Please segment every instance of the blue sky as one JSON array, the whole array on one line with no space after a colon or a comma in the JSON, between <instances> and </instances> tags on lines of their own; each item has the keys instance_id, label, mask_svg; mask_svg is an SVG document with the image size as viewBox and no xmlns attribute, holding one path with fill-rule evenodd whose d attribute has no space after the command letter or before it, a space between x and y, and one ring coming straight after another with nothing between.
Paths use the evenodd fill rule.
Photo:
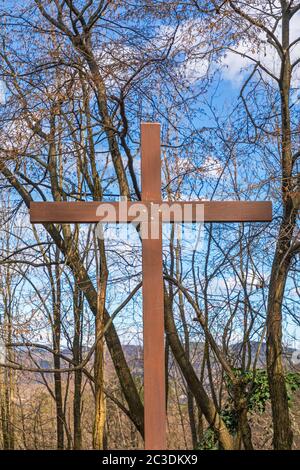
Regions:
<instances>
[{"instance_id":1,"label":"blue sky","mask_svg":"<svg viewBox=\"0 0 300 470\"><path fill-rule=\"evenodd\" d=\"M197 100L192 104L196 107L202 106L205 112L201 113L197 112L194 117L194 122L195 128L200 128L203 126L215 126L214 121L205 103L210 101L214 96L213 103L216 114L221 115L221 121L225 126L228 125L228 118L235 106L238 98L243 81L249 72L251 65L251 59L243 58L239 55L230 50L221 62L221 70L217 73L206 94ZM257 150L252 156L251 160L247 166L242 162L243 173L240 177L240 185L247 187L250 179L255 175L255 181L262 180L265 174L259 154ZM186 78L190 83L191 87L196 89L199 85L200 80L207 67L205 60L199 60L191 59L191 61L185 64L182 72ZM249 45L245 45L242 41L236 45L236 51L252 53L254 58L260 57L272 71L278 72L278 63L274 55L267 45L262 48L260 52L254 51L253 54L249 49ZM124 317L129 318L129 313L133 314L137 314L139 319L138 323L140 328L140 310L138 314L136 310L131 304L120 316L119 326L125 326ZM123 285L119 290L117 286L113 288L110 295L111 301L111 309L119 304L119 298L114 294L124 292ZM202 197L208 197L214 182L214 174L210 175L211 181L204 182ZM292 37L300 33L300 27L299 14L293 19L292 30ZM207 155L206 158L213 158L214 165L218 166L220 160L223 165L222 157L217 151L212 155ZM261 192L253 191L251 198L258 194L260 198L269 197L264 188ZM3 98L5 87L1 81L0 83L0 105L4 100ZM214 198L223 197L224 185L220 186L220 194L216 193ZM231 238L235 237L235 229L232 228L231 235L226 228L226 235ZM294 85L297 87L299 83L298 70L295 75ZM187 198L191 197L190 188L186 186L186 192ZM294 325L288 326L288 330L292 335L294 332ZM135 160L136 167L139 167L139 155ZM180 32L184 37L185 31L184 26ZM190 119L191 116L185 117L183 114L182 119ZM158 90L153 90L153 95L158 94ZM230 273L228 270L228 281L230 284ZM180 51L180 37L177 44ZM292 54L299 54L298 48ZM299 100L297 92L294 100ZM237 119L237 115L233 113L233 119ZM241 67L246 67L247 70L241 71ZM197 34L197 23L195 23L195 31ZM217 279L220 284L222 284L222 279ZM220 286L215 285L215 289L220 289ZM160 32L163 33L163 26ZM201 148L201 142L198 147Z\"/></svg>"}]
</instances>

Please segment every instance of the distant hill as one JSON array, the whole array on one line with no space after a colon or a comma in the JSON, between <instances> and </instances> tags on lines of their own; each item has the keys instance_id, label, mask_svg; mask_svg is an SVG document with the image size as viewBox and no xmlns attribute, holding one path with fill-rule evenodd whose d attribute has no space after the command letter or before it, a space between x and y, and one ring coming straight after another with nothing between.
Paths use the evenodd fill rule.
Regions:
<instances>
[{"instance_id":1,"label":"distant hill","mask_svg":"<svg viewBox=\"0 0 300 470\"><path fill-rule=\"evenodd\" d=\"M30 352L26 348L18 349L18 362L27 365L32 364L32 358L36 364L43 369L49 369L53 368L53 360L52 353L42 348L32 348ZM143 372L143 350L141 346L132 344L128 345L124 344L123 348L126 359L130 367L137 376L142 376ZM266 343L261 343L252 340L247 346L245 358L246 365L248 366L248 359L250 354L251 360L250 367L256 362L256 368L262 369L266 368ZM190 354L191 360L197 372L200 370L202 355L204 347L204 343L192 343L190 346ZM243 347L243 342L238 342L229 347L231 363L236 367L241 366ZM300 367L292 363L292 355L295 349L287 347L284 351L284 365L289 369L300 370ZM113 368L112 363L108 352L106 352L106 361L108 369ZM61 353L66 357L71 357L71 351L68 349L62 349ZM62 367L67 367L68 363L62 360ZM211 361L212 367L215 361L212 357ZM88 353L88 349L85 349L84 353Z\"/></svg>"}]
</instances>

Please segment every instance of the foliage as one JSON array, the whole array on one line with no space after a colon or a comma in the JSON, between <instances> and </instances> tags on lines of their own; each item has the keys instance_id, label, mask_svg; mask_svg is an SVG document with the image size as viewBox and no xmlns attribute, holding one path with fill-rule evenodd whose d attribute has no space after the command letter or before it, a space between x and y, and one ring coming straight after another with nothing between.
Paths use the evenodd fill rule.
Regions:
<instances>
[{"instance_id":1,"label":"foliage","mask_svg":"<svg viewBox=\"0 0 300 470\"><path fill-rule=\"evenodd\" d=\"M289 372L286 376L286 383L288 396L289 404L291 404L292 399L293 395L300 387L300 373Z\"/></svg>"},{"instance_id":2,"label":"foliage","mask_svg":"<svg viewBox=\"0 0 300 470\"><path fill-rule=\"evenodd\" d=\"M203 437L199 443L197 450L218 450L218 444L214 431L210 428L208 428L204 433Z\"/></svg>"},{"instance_id":3,"label":"foliage","mask_svg":"<svg viewBox=\"0 0 300 470\"><path fill-rule=\"evenodd\" d=\"M243 372L239 369L235 369L236 376L239 377L243 384L245 392L248 395L247 400L248 405L247 406L248 412L253 413L262 413L265 411L267 402L270 400L270 395L267 371L263 370L247 371ZM296 391L300 388L300 374L298 373L288 372L285 376L289 402L291 402L293 394ZM230 397L224 408L226 417L226 410L232 406L232 397ZM228 391L232 396L232 389L233 387L229 380L227 380Z\"/></svg>"},{"instance_id":4,"label":"foliage","mask_svg":"<svg viewBox=\"0 0 300 470\"><path fill-rule=\"evenodd\" d=\"M266 406L270 399L270 395L267 372L266 370L247 371L243 372L239 369L235 369L235 375L241 379L245 388L245 392L248 393L247 407L248 413L257 413L261 414L265 411ZM238 417L232 397L233 385L227 377L226 381L229 394L229 398L220 412L220 415L224 421L230 432L234 435L237 429L238 423ZM293 395L300 387L300 373L288 372L286 375L286 382L289 404L292 402ZM212 429L208 428L205 432L202 440L199 442L199 450L216 450L218 447L218 443Z\"/></svg>"}]
</instances>

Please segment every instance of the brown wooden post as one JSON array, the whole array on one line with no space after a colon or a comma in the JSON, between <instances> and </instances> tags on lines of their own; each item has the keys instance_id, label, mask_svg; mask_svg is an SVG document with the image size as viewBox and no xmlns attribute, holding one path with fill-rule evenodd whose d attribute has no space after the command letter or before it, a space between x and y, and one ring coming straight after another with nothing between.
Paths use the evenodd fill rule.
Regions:
<instances>
[{"instance_id":1,"label":"brown wooden post","mask_svg":"<svg viewBox=\"0 0 300 470\"><path fill-rule=\"evenodd\" d=\"M161 221L160 223L159 239L151 239L149 224L148 228L148 238L142 240L143 293L144 349L144 409L145 449L149 450L166 449L165 369L164 320L163 266L162 261L162 238ZM141 156L142 202L161 201L161 168L160 145L160 125L156 123L141 123Z\"/></svg>"}]
</instances>

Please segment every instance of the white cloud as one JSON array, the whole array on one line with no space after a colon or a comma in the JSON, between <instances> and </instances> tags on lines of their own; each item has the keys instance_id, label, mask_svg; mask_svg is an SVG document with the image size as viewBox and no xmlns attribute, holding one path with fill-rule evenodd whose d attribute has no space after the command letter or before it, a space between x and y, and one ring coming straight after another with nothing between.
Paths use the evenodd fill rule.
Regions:
<instances>
[{"instance_id":1,"label":"white cloud","mask_svg":"<svg viewBox=\"0 0 300 470\"><path fill-rule=\"evenodd\" d=\"M211 34L209 30L204 28L200 20L191 20L184 23L177 29L172 51L173 58L182 57L182 63L178 62L178 73L182 79L192 85L206 75L210 70L212 72L218 68L218 63L211 63L206 54L212 46ZM222 75L224 79L229 81L235 86L240 86L247 74L247 68L256 61L258 61L278 78L280 73L280 59L274 47L268 43L265 33L262 32L258 37L257 44L253 44L242 36L240 41L233 50L227 50L221 61L221 65ZM291 18L290 27L290 43L300 37L300 11ZM160 27L158 42L162 44L176 32L172 27ZM300 65L293 70L292 86L299 87L300 83ZM291 48L291 58L293 62L300 57L300 42ZM279 22L274 33L281 42L282 27L281 22ZM246 11L253 16L258 16L257 11L249 6L248 10L245 6ZM268 9L268 1L264 10L266 13ZM279 2L277 6L279 13L280 7Z\"/></svg>"},{"instance_id":2,"label":"white cloud","mask_svg":"<svg viewBox=\"0 0 300 470\"><path fill-rule=\"evenodd\" d=\"M208 155L205 160L203 165L203 169L205 173L208 177L214 178L218 178L222 175L223 168L220 161L215 157Z\"/></svg>"},{"instance_id":3,"label":"white cloud","mask_svg":"<svg viewBox=\"0 0 300 470\"><path fill-rule=\"evenodd\" d=\"M0 105L4 105L6 100L6 86L4 81L2 80L0 80Z\"/></svg>"},{"instance_id":4,"label":"white cloud","mask_svg":"<svg viewBox=\"0 0 300 470\"><path fill-rule=\"evenodd\" d=\"M240 54L243 53L243 46L238 46L235 52L229 50L223 58L221 63L222 67L222 75L224 79L230 81L234 86L239 86L243 80L245 74L245 70L247 66L249 66L252 62L251 60L241 56Z\"/></svg>"},{"instance_id":5,"label":"white cloud","mask_svg":"<svg viewBox=\"0 0 300 470\"><path fill-rule=\"evenodd\" d=\"M270 72L278 78L280 74L281 61L274 47L268 43L265 33L261 33L259 37L260 42L259 46L251 45L243 40L232 50L228 51L221 61L223 79L231 81L234 86L239 86L245 77L247 68L257 60ZM300 38L300 11L292 19L290 25L290 45L295 39ZM300 67L298 66L293 70L292 83L293 88L299 87L300 83ZM299 42L291 48L291 59L292 63L300 57L300 47ZM282 25L280 21L274 33L281 42ZM267 73L263 72L265 77L269 77Z\"/></svg>"},{"instance_id":6,"label":"white cloud","mask_svg":"<svg viewBox=\"0 0 300 470\"><path fill-rule=\"evenodd\" d=\"M0 143L1 147L7 151L14 150L18 149L20 151L26 148L28 142L32 135L32 132L29 130L28 125L25 120L20 117L9 122L2 127L0 134Z\"/></svg>"},{"instance_id":7,"label":"white cloud","mask_svg":"<svg viewBox=\"0 0 300 470\"><path fill-rule=\"evenodd\" d=\"M210 65L209 60L206 58L197 59L199 58L192 58L186 60L180 69L180 71L182 78L191 84L195 83L208 74Z\"/></svg>"},{"instance_id":8,"label":"white cloud","mask_svg":"<svg viewBox=\"0 0 300 470\"><path fill-rule=\"evenodd\" d=\"M172 56L177 66L174 70L183 81L191 84L195 83L207 75L210 65L211 65L206 53L210 47L210 42L207 37L203 33L203 25L201 19L192 20L186 21L179 26L175 32L174 28L164 26L160 28L159 33L158 44L164 45L166 46L168 40L173 42L172 51Z\"/></svg>"}]
</instances>

